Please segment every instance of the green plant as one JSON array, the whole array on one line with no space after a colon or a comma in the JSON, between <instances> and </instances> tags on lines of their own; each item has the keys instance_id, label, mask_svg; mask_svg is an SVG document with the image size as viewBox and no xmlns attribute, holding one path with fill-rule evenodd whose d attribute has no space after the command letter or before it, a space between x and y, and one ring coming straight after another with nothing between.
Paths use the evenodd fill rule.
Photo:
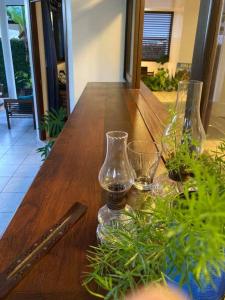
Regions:
<instances>
[{"instance_id":1,"label":"green plant","mask_svg":"<svg viewBox=\"0 0 225 300\"><path fill-rule=\"evenodd\" d=\"M25 30L25 13L24 6L8 6L7 9L7 14L11 20L15 23L19 25L20 33L20 34L24 32Z\"/></svg>"},{"instance_id":2,"label":"green plant","mask_svg":"<svg viewBox=\"0 0 225 300\"><path fill-rule=\"evenodd\" d=\"M32 82L30 74L23 71L18 71L15 73L15 77L16 85L17 89L23 89L28 88L28 89L32 88Z\"/></svg>"},{"instance_id":3,"label":"green plant","mask_svg":"<svg viewBox=\"0 0 225 300\"><path fill-rule=\"evenodd\" d=\"M29 75L29 79L31 76L29 60L27 60L28 52L25 45L24 40L15 39L11 39L10 44L11 42L11 45L13 61L14 71L16 75L18 71L19 72L23 72ZM3 55L1 37L0 39L0 81L4 86L4 95L7 95L7 85L5 73L5 68ZM17 90L18 94L21 88L17 86L17 82L16 81Z\"/></svg>"},{"instance_id":4,"label":"green plant","mask_svg":"<svg viewBox=\"0 0 225 300\"><path fill-rule=\"evenodd\" d=\"M175 76L170 76L169 74L169 70L163 67L160 67L154 76L143 76L142 79L144 83L148 86L150 90L155 91L173 91L177 90L179 81L185 80L189 80L190 76L190 72L187 70L180 70L176 72ZM166 61L166 56L165 59L159 60L158 62L163 65Z\"/></svg>"},{"instance_id":5,"label":"green plant","mask_svg":"<svg viewBox=\"0 0 225 300\"><path fill-rule=\"evenodd\" d=\"M171 194L163 197L151 198L146 199L144 209L130 214L133 224L132 229L109 227L106 241L95 247L88 253L89 271L85 276L84 283L89 292L98 297L106 299L123 299L126 293L151 282L158 282L165 284L168 279L172 280L180 274L180 285L190 284L190 273L201 290L209 283L213 285L213 275L219 276L225 268L225 257L224 253L225 245L225 160L225 141L223 141L214 156L204 155L197 160L190 155L184 156L184 163L190 167L194 176L183 183L183 196L178 195L176 199ZM194 193L189 192L192 186L196 187Z\"/></svg>"},{"instance_id":6,"label":"green plant","mask_svg":"<svg viewBox=\"0 0 225 300\"><path fill-rule=\"evenodd\" d=\"M54 109L52 109L43 116L42 121L40 125L40 129L45 131L49 137L50 140L46 143L46 145L37 149L37 152L39 152L44 161L47 158L54 144L56 139L62 130L64 126L66 119L67 114L65 108L61 107L58 111Z\"/></svg>"},{"instance_id":7,"label":"green plant","mask_svg":"<svg viewBox=\"0 0 225 300\"><path fill-rule=\"evenodd\" d=\"M169 75L169 70L167 69L162 68L158 68L158 70L154 76L144 76L142 79L145 84L153 91L170 91L177 90L178 82L178 80L174 77Z\"/></svg>"},{"instance_id":8,"label":"green plant","mask_svg":"<svg viewBox=\"0 0 225 300\"><path fill-rule=\"evenodd\" d=\"M197 142L190 138L190 136L188 132L184 132L182 136L181 142L175 148L176 142L177 141L173 141L174 143L174 147L172 147L170 152L167 153L165 164L171 178L175 180L180 181L186 180L188 176L192 176L192 165L188 164L194 160L198 160L200 155L196 152L192 150L196 149L199 146Z\"/></svg>"},{"instance_id":9,"label":"green plant","mask_svg":"<svg viewBox=\"0 0 225 300\"><path fill-rule=\"evenodd\" d=\"M176 72L175 77L178 81L189 80L190 78L190 71L185 69L184 70L180 70Z\"/></svg>"},{"instance_id":10,"label":"green plant","mask_svg":"<svg viewBox=\"0 0 225 300\"><path fill-rule=\"evenodd\" d=\"M155 61L158 63L161 65L162 65L168 62L169 60L169 56L168 55L164 55L162 56L158 59Z\"/></svg>"},{"instance_id":11,"label":"green plant","mask_svg":"<svg viewBox=\"0 0 225 300\"><path fill-rule=\"evenodd\" d=\"M174 110L170 108L169 113L168 125L166 128L162 140L163 152L163 156L165 160L165 164L169 172L169 177L177 181L181 181L186 180L188 176L192 175L191 166L188 165L188 162L199 159L199 154L201 147L200 143L196 141L192 138L192 134L190 130L183 130L183 118L179 118Z\"/></svg>"}]
</instances>

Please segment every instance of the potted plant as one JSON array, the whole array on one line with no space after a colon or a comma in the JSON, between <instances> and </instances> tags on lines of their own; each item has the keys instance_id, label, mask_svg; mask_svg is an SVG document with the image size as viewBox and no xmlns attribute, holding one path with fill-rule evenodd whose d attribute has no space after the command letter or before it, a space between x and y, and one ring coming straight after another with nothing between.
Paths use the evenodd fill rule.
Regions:
<instances>
[{"instance_id":1,"label":"potted plant","mask_svg":"<svg viewBox=\"0 0 225 300\"><path fill-rule=\"evenodd\" d=\"M52 109L44 114L43 118L42 116L42 121L40 125L40 129L45 131L47 135L49 140L47 142L43 147L38 147L37 152L41 154L42 160L46 160L56 140L63 128L65 124L67 118L67 114L65 108L62 107L58 110Z\"/></svg>"},{"instance_id":2,"label":"potted plant","mask_svg":"<svg viewBox=\"0 0 225 300\"><path fill-rule=\"evenodd\" d=\"M225 246L225 141L223 141L217 151L211 155L201 155L198 160L189 155L184 156L184 163L191 168L193 175L183 183L183 194L175 197L169 194L155 198L149 196L144 202L144 209L133 212L129 217L133 219L132 228L121 227L117 228L109 227L107 241L92 248L88 254L89 268L84 280L84 285L94 296L106 299L123 299L128 291L133 291L142 286L150 283L173 284L178 285L194 299L215 300L220 299L225 292L224 276L225 262L224 250ZM190 194L190 188L194 188L195 192Z\"/></svg>"}]
</instances>

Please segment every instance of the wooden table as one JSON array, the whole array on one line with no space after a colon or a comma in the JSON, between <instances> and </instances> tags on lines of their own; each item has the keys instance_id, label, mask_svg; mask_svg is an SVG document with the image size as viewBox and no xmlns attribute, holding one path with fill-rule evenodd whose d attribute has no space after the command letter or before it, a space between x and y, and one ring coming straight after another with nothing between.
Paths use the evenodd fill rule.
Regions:
<instances>
[{"instance_id":1,"label":"wooden table","mask_svg":"<svg viewBox=\"0 0 225 300\"><path fill-rule=\"evenodd\" d=\"M125 84L117 83L93 83L87 85L74 111L67 122L49 157L41 168L0 243L0 273L15 259L18 254L25 250L49 228L77 201L84 203L88 206L88 212L55 246L43 259L36 264L32 270L8 296L7 299L61 299L65 300L70 299L83 300L92 298L81 285L82 279L82 274L85 269L86 261L85 255L89 245L96 243L97 214L99 207L103 205L102 192L98 182L98 173L105 155L105 133L110 130L123 130L129 132L129 139L152 139L136 104L138 95L136 91L129 90Z\"/></svg>"}]
</instances>

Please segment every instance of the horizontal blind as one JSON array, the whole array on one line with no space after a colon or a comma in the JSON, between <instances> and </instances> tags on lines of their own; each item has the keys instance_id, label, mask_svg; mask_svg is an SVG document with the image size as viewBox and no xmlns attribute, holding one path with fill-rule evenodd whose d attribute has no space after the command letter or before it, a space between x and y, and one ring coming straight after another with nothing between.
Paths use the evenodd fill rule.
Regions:
<instances>
[{"instance_id":1,"label":"horizontal blind","mask_svg":"<svg viewBox=\"0 0 225 300\"><path fill-rule=\"evenodd\" d=\"M142 48L143 46L142 53L142 59L145 60L150 61L169 60L170 43L171 37L173 18L173 12L145 12L144 17L144 24L143 37Z\"/></svg>"}]
</instances>

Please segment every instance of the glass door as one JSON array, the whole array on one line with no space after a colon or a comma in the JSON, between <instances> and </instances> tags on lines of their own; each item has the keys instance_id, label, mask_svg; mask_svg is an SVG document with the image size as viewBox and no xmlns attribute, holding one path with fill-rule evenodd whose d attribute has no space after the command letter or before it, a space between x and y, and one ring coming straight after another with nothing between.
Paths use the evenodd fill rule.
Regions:
<instances>
[{"instance_id":1,"label":"glass door","mask_svg":"<svg viewBox=\"0 0 225 300\"><path fill-rule=\"evenodd\" d=\"M28 40L26 27L25 12L25 5L7 5L6 8L8 20L8 30L10 42L13 63L14 75L15 80L17 97L30 96L33 94L32 89L31 71L30 64L28 46Z\"/></svg>"},{"instance_id":2,"label":"glass door","mask_svg":"<svg viewBox=\"0 0 225 300\"><path fill-rule=\"evenodd\" d=\"M0 2L0 33L1 31L0 40L0 90L3 86L3 93L4 97L15 98L34 95L33 94L30 61L29 53L27 27L25 13L26 6L24 0L4 0Z\"/></svg>"}]
</instances>

